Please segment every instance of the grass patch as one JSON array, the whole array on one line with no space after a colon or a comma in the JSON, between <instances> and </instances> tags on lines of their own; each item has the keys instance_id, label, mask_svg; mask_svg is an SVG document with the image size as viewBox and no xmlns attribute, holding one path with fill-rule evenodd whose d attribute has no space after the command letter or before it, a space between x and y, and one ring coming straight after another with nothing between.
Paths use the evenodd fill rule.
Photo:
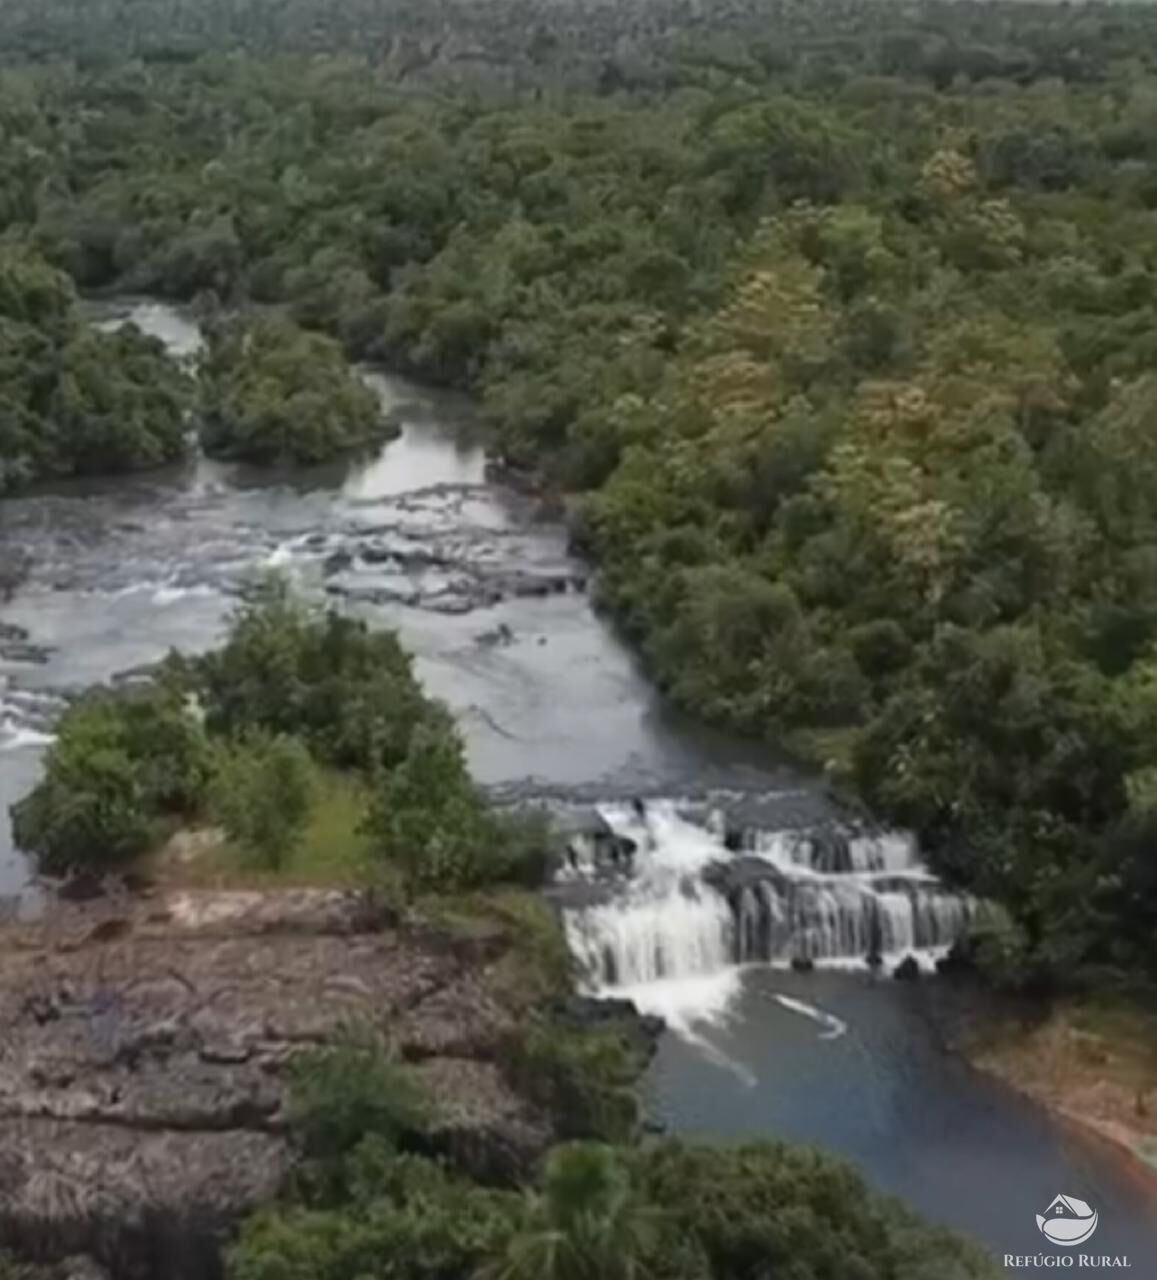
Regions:
<instances>
[{"instance_id":1,"label":"grass patch","mask_svg":"<svg viewBox=\"0 0 1157 1280\"><path fill-rule=\"evenodd\" d=\"M352 886L364 883L370 858L368 842L360 829L369 799L369 786L357 775L318 769L314 803L300 840L286 854L283 865L275 870L258 865L251 854L224 839L206 846L189 859L163 855L157 871L164 879L193 887L214 888L276 886Z\"/></svg>"},{"instance_id":2,"label":"grass patch","mask_svg":"<svg viewBox=\"0 0 1157 1280\"><path fill-rule=\"evenodd\" d=\"M492 986L500 998L514 1006L526 1007L548 997L568 992L571 988L572 962L556 909L532 891L507 888L445 896L428 896L414 903L416 913L434 925L465 936L480 929L500 929L511 945L494 967Z\"/></svg>"}]
</instances>

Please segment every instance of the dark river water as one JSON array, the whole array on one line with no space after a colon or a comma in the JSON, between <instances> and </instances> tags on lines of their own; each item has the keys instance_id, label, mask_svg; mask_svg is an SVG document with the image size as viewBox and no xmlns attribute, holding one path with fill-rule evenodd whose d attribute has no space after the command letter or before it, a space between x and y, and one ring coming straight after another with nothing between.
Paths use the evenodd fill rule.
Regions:
<instances>
[{"instance_id":1,"label":"dark river water","mask_svg":"<svg viewBox=\"0 0 1157 1280\"><path fill-rule=\"evenodd\" d=\"M635 795L680 796L714 787L761 797L797 822L817 821L829 805L813 782L668 712L589 603L583 565L568 554L562 523L543 514L535 500L489 481L469 402L380 374L367 374L403 432L365 465L272 477L198 460L165 474L66 489L0 502L0 563L27 562L28 576L0 613L0 897L29 901L27 865L12 845L6 807L34 784L55 717L71 692L160 658L171 646L197 651L215 643L244 585L263 570L276 567L316 594L399 630L427 684L458 716L475 776L496 792L594 800ZM646 1083L649 1110L673 1131L727 1140L770 1135L814 1143L853 1160L876 1186L901 1196L937 1220L968 1230L994 1253L1059 1253L1038 1233L1034 1219L1059 1192L1083 1198L1101 1214L1091 1252L1130 1256L1133 1275L1157 1275L1157 1201L1100 1148L1062 1132L1040 1109L940 1051L926 1008L939 998L937 983L907 984L852 974L754 968L743 972L726 1017L690 1036L666 1035ZM147 302L93 312L97 323L114 323L127 314L184 355L196 350L197 330L181 312Z\"/></svg>"}]
</instances>

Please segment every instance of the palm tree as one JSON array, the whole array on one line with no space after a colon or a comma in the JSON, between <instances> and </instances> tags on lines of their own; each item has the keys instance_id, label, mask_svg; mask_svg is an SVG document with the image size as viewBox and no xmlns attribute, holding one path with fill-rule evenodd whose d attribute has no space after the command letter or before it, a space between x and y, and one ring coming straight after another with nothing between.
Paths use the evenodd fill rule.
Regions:
<instances>
[{"instance_id":1,"label":"palm tree","mask_svg":"<svg viewBox=\"0 0 1157 1280\"><path fill-rule=\"evenodd\" d=\"M485 1280L643 1280L647 1273L644 1259L655 1236L655 1212L640 1202L632 1187L629 1172L613 1148L600 1143L570 1143L554 1149L547 1161L542 1192L529 1196L523 1221L510 1240L504 1255L485 1273Z\"/></svg>"}]
</instances>

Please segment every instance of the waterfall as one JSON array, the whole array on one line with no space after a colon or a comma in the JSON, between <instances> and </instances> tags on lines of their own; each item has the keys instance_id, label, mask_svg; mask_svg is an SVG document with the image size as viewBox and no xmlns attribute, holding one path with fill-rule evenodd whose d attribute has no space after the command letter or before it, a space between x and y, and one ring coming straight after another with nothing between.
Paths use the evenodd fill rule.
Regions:
<instances>
[{"instance_id":1,"label":"waterfall","mask_svg":"<svg viewBox=\"0 0 1157 1280\"><path fill-rule=\"evenodd\" d=\"M624 996L678 1024L720 1014L736 990L740 966L757 963L784 966L802 961L833 968L874 965L888 970L910 955L927 969L963 934L972 909L969 899L950 892L921 864L914 839L903 833L750 830L729 838L722 815L712 815L701 826L683 817L672 800L599 807L605 840L630 867L611 899L564 913L568 942L593 994ZM598 841L579 835L566 876L585 880L598 875Z\"/></svg>"}]
</instances>

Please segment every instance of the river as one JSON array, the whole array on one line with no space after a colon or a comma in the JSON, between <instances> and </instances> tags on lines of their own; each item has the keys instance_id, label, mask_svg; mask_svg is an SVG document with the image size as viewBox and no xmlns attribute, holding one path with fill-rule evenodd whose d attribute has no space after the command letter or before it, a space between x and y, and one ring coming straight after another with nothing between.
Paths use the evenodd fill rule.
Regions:
<instances>
[{"instance_id":1,"label":"river","mask_svg":"<svg viewBox=\"0 0 1157 1280\"><path fill-rule=\"evenodd\" d=\"M366 374L402 432L368 463L275 475L198 460L149 476L66 486L0 503L0 556L29 570L0 613L0 891L23 910L32 900L26 863L12 845L6 807L34 784L54 720L71 692L156 660L173 646L200 651L215 642L246 583L263 570L277 567L307 590L400 631L426 684L459 718L474 774L500 798L546 795L571 806L601 805L604 824L638 848L632 880L574 870L572 888L599 892L568 920L595 987L629 993L673 1022L645 1082L648 1108L674 1132L730 1139L774 1134L814 1143L854 1160L874 1184L903 1197L933 1218L969 1231L996 1253L1057 1252L1037 1231L1034 1217L1060 1192L1087 1200L1101 1212L1095 1251L1130 1256L1135 1274L1157 1273L1157 1203L1103 1151L1057 1128L1040 1109L941 1050L927 1008L942 997L937 982L897 983L886 972L907 950L933 957L960 924L964 907L937 888L908 845L891 833L848 832L837 841L815 836L841 821L820 786L752 748L688 722L665 707L589 602L585 566L568 553L564 528L535 499L490 478L470 401L372 371ZM93 307L93 323L116 324L129 317L184 356L197 350L197 328L181 309L130 301ZM728 861L747 878L724 898L700 878L706 866ZM870 974L860 962L866 949L887 953L884 971ZM796 954L819 960L814 973L786 967Z\"/></svg>"}]
</instances>

